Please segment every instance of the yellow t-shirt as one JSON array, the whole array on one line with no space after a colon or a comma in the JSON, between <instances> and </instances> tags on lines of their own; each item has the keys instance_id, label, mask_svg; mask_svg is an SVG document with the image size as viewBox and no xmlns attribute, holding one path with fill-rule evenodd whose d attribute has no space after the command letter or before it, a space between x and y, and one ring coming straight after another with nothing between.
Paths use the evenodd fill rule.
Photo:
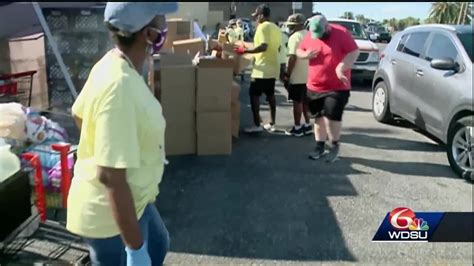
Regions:
<instances>
[{"instance_id":1,"label":"yellow t-shirt","mask_svg":"<svg viewBox=\"0 0 474 266\"><path fill-rule=\"evenodd\" d=\"M147 204L155 201L164 168L165 155L164 146L164 136L166 123L162 114L162 107L152 94L141 76L121 57L114 51L110 51L100 60L93 67L83 89L76 100L72 108L73 114L83 119L77 154L77 160L68 199L67 218L67 229L81 236L95 238L105 238L114 236L120 233L113 217L105 186L97 179L97 166L126 169L127 173L127 181L130 187L134 201L137 217L141 217Z\"/></svg>"},{"instance_id":2,"label":"yellow t-shirt","mask_svg":"<svg viewBox=\"0 0 474 266\"><path fill-rule=\"evenodd\" d=\"M280 70L279 55L279 49L281 42L281 32L279 27L273 23L267 21L258 25L255 33L254 40L254 46L257 47L264 43L268 44L267 50L264 52L255 54L255 60L251 77L263 79L278 78Z\"/></svg>"},{"instance_id":3,"label":"yellow t-shirt","mask_svg":"<svg viewBox=\"0 0 474 266\"><path fill-rule=\"evenodd\" d=\"M309 63L307 59L303 59L297 58L295 65L290 78L290 84L306 84L307 82L308 69ZM296 55L296 51L298 48L300 43L304 38L307 32L306 30L302 30L292 34L289 38L288 45L288 55Z\"/></svg>"},{"instance_id":4,"label":"yellow t-shirt","mask_svg":"<svg viewBox=\"0 0 474 266\"><path fill-rule=\"evenodd\" d=\"M281 40L279 55L279 63L281 64L285 64L287 63L288 51L288 43L289 39L287 35L283 32L281 32L282 37Z\"/></svg>"},{"instance_id":5,"label":"yellow t-shirt","mask_svg":"<svg viewBox=\"0 0 474 266\"><path fill-rule=\"evenodd\" d=\"M244 30L240 27L236 27L234 30L237 36L240 41L244 41Z\"/></svg>"},{"instance_id":6,"label":"yellow t-shirt","mask_svg":"<svg viewBox=\"0 0 474 266\"><path fill-rule=\"evenodd\" d=\"M234 43L238 41L240 39L238 39L239 37L237 31L236 33L236 29L234 29L230 28L226 30L226 32L228 35L228 39L230 43Z\"/></svg>"}]
</instances>

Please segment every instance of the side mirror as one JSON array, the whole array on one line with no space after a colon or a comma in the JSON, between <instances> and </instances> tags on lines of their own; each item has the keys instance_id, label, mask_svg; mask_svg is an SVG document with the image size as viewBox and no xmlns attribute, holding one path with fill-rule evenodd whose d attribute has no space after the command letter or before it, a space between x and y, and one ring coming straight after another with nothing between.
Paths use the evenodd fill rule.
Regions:
<instances>
[{"instance_id":1,"label":"side mirror","mask_svg":"<svg viewBox=\"0 0 474 266\"><path fill-rule=\"evenodd\" d=\"M430 64L432 68L440 70L444 70L448 71L451 70L457 72L461 69L460 68L459 64L454 61L453 59L449 58L440 58L438 59L432 59Z\"/></svg>"}]
</instances>

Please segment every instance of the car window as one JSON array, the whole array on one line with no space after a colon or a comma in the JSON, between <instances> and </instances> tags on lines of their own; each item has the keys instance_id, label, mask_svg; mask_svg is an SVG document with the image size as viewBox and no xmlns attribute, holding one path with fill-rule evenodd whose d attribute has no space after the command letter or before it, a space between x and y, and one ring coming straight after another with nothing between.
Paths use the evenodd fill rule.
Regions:
<instances>
[{"instance_id":1,"label":"car window","mask_svg":"<svg viewBox=\"0 0 474 266\"><path fill-rule=\"evenodd\" d=\"M401 52L403 49L405 45L407 39L409 35L407 33L405 36L404 34L401 38L399 43L397 47L397 51Z\"/></svg>"},{"instance_id":2,"label":"car window","mask_svg":"<svg viewBox=\"0 0 474 266\"><path fill-rule=\"evenodd\" d=\"M449 37L445 35L439 33L435 33L431 42L430 46L426 52L425 59L429 61L436 58L437 59L448 58L452 59L456 61L458 56L458 52L455 46Z\"/></svg>"},{"instance_id":3,"label":"car window","mask_svg":"<svg viewBox=\"0 0 474 266\"><path fill-rule=\"evenodd\" d=\"M336 24L343 26L349 31L350 31L354 39L359 39L368 40L368 37L366 33L363 29L361 25L361 24L353 22L343 21L329 21L329 23Z\"/></svg>"},{"instance_id":4,"label":"car window","mask_svg":"<svg viewBox=\"0 0 474 266\"><path fill-rule=\"evenodd\" d=\"M411 55L415 57L419 57L422 53L427 39L430 33L426 32L415 32L417 33L413 33L409 34L408 39L407 39L402 51L404 53Z\"/></svg>"},{"instance_id":5,"label":"car window","mask_svg":"<svg viewBox=\"0 0 474 266\"><path fill-rule=\"evenodd\" d=\"M463 45L464 48L471 60L472 62L473 60L473 39L474 37L472 33L460 33L459 32L458 37Z\"/></svg>"}]
</instances>

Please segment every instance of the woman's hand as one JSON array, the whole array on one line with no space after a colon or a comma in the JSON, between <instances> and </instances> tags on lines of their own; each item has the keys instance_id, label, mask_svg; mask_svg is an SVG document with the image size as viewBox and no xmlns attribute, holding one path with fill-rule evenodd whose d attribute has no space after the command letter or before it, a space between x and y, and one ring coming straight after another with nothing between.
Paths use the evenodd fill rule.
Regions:
<instances>
[{"instance_id":1,"label":"woman's hand","mask_svg":"<svg viewBox=\"0 0 474 266\"><path fill-rule=\"evenodd\" d=\"M148 252L147 245L148 244L144 243L143 244L139 249L135 250L128 247L126 247L127 259L127 266L151 266L151 259Z\"/></svg>"}]
</instances>

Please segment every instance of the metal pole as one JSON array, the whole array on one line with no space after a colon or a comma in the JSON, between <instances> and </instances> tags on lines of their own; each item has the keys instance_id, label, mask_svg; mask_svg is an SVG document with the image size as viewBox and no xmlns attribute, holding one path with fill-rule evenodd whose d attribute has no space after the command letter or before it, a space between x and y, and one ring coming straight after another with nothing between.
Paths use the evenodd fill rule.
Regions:
<instances>
[{"instance_id":1,"label":"metal pole","mask_svg":"<svg viewBox=\"0 0 474 266\"><path fill-rule=\"evenodd\" d=\"M45 19L42 11L40 6L39 6L38 2L32 2L33 7L45 34L49 41L48 43L50 44L53 52L58 62L59 66L68 86L71 93L74 99L76 99L78 94L76 89L73 83L66 66L60 53L56 42Z\"/></svg>"}]
</instances>

